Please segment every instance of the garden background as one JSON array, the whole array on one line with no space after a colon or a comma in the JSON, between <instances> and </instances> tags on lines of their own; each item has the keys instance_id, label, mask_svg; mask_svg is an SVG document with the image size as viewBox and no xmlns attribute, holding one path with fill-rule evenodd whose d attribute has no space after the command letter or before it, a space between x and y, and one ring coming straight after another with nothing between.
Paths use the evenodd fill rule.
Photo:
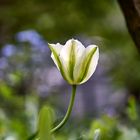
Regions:
<instances>
[{"instance_id":1,"label":"garden background","mask_svg":"<svg viewBox=\"0 0 140 140\"><path fill-rule=\"evenodd\" d=\"M100 0L73 0L69 1L63 0L58 1L54 0L0 0L0 140L24 140L29 136L33 134L37 129L38 113L41 107L49 104L55 111L57 121L61 120L65 113L67 108L70 96L70 87L63 79L50 57L50 52L47 43L59 43L64 44L67 40L72 38L80 40L84 45L95 44L99 46L100 54L99 64L98 65L96 71L88 82L82 85L78 86L75 103L71 117L65 126L56 134L57 140L84 140L88 137L92 136L95 129L100 127L101 133L101 140L140 140L140 125L139 121L140 117L140 109L139 105L140 97L140 59L138 51L128 31L123 14L118 2L114 0L98 1Z\"/></svg>"}]
</instances>

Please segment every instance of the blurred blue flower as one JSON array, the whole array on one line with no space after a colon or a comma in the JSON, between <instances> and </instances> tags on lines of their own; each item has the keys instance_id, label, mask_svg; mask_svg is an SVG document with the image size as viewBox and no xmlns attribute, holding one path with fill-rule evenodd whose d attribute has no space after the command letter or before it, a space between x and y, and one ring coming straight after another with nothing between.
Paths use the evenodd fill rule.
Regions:
<instances>
[{"instance_id":1,"label":"blurred blue flower","mask_svg":"<svg viewBox=\"0 0 140 140\"><path fill-rule=\"evenodd\" d=\"M48 48L45 46L47 46L47 42L44 40L43 39L41 36L42 35L40 35L34 30L25 30L27 31L22 31L18 33L17 33L16 37L17 41L22 42L29 42L32 46L34 50L39 49L41 52L41 50L44 51L44 49Z\"/></svg>"},{"instance_id":2,"label":"blurred blue flower","mask_svg":"<svg viewBox=\"0 0 140 140\"><path fill-rule=\"evenodd\" d=\"M3 46L2 50L2 54L7 57L9 57L15 54L16 52L16 46L15 46L11 44L5 44L7 45Z\"/></svg>"}]
</instances>

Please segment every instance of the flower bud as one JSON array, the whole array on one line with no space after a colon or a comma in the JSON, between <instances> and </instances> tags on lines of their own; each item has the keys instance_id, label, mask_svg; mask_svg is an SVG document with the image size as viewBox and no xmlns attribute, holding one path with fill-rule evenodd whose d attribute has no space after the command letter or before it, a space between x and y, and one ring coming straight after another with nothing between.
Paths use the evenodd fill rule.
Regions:
<instances>
[{"instance_id":1,"label":"flower bud","mask_svg":"<svg viewBox=\"0 0 140 140\"><path fill-rule=\"evenodd\" d=\"M81 84L85 82L91 77L95 70L98 63L99 55L99 50L97 46L95 45L89 45L89 46L85 48L81 42L77 40L71 39L67 41L65 45L62 45L58 43L56 44L49 44L49 48L50 48L52 52L51 56L54 62L61 73L63 77L69 84L73 85L77 85Z\"/></svg>"}]
</instances>

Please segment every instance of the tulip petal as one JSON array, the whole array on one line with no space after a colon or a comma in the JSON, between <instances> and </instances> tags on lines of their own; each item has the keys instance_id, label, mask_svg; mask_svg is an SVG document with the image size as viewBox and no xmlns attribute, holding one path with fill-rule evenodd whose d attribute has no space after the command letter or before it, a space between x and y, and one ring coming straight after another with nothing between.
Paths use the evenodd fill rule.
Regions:
<instances>
[{"instance_id":1,"label":"tulip petal","mask_svg":"<svg viewBox=\"0 0 140 140\"><path fill-rule=\"evenodd\" d=\"M81 50L82 52L85 48L78 40L70 39L72 40L68 40L62 49L62 51L60 53L60 57L62 61L66 67L67 74L69 74L69 76L73 82L74 80L74 72L75 66L78 60L79 60L79 56L81 55Z\"/></svg>"},{"instance_id":2,"label":"tulip petal","mask_svg":"<svg viewBox=\"0 0 140 140\"><path fill-rule=\"evenodd\" d=\"M59 56L60 52L63 46L60 44L58 43L57 44L48 44L48 45L51 51L53 52L51 53L51 58L52 58L58 69L60 70L60 64L59 64L59 61L58 58L56 56ZM55 55L57 55L55 56Z\"/></svg>"},{"instance_id":3,"label":"tulip petal","mask_svg":"<svg viewBox=\"0 0 140 140\"><path fill-rule=\"evenodd\" d=\"M88 54L86 55L90 54L90 52L91 50L93 54L92 55L91 61L89 63L87 67L87 69L84 77L80 84L81 84L87 81L92 75L94 73L98 63L99 57L99 50L97 46L95 45L91 45L87 47L86 51Z\"/></svg>"},{"instance_id":4,"label":"tulip petal","mask_svg":"<svg viewBox=\"0 0 140 140\"><path fill-rule=\"evenodd\" d=\"M81 64L79 68L81 70L79 76L80 77L76 80L78 84L81 84L87 81L91 76L94 72L96 68L98 62L99 54L98 47L95 45L91 45L87 47L85 51L85 55L83 56Z\"/></svg>"},{"instance_id":5,"label":"tulip petal","mask_svg":"<svg viewBox=\"0 0 140 140\"><path fill-rule=\"evenodd\" d=\"M72 82L70 80L66 75L65 68L61 61L60 57L58 56L60 56L60 52L61 52L63 46L58 43L56 45L54 44L48 44L48 45L52 52L51 56L54 62L61 73L64 79L70 82Z\"/></svg>"}]
</instances>

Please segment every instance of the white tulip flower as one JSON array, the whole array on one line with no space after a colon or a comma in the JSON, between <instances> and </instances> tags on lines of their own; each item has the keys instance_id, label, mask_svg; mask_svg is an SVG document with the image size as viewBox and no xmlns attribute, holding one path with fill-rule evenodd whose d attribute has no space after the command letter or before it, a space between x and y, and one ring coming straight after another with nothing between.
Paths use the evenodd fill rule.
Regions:
<instances>
[{"instance_id":1,"label":"white tulip flower","mask_svg":"<svg viewBox=\"0 0 140 140\"><path fill-rule=\"evenodd\" d=\"M54 62L61 73L63 77L69 84L73 85L77 85L81 84L85 82L91 77L95 70L98 63L99 55L99 50L97 46L95 45L89 45L89 46L85 48L81 42L77 40L73 39L71 39L67 41L65 45L62 45L58 43L56 44L49 44L49 48L50 48L52 52L51 56Z\"/></svg>"}]
</instances>

